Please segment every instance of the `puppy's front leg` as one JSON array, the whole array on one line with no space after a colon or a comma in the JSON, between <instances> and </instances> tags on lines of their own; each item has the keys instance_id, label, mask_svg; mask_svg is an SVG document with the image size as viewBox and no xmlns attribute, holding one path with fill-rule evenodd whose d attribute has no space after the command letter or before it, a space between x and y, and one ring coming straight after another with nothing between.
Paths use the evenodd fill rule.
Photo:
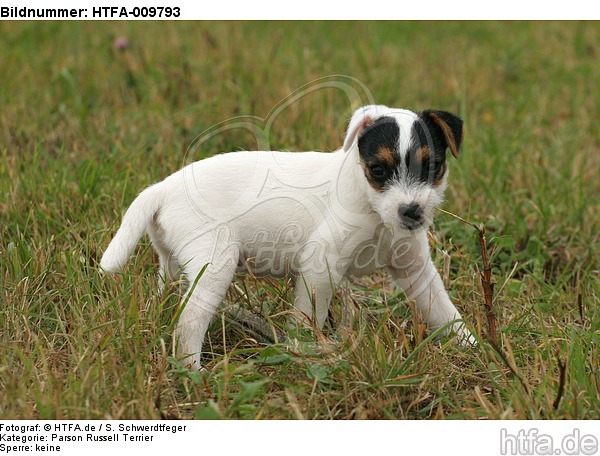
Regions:
<instances>
[{"instance_id":1,"label":"puppy's front leg","mask_svg":"<svg viewBox=\"0 0 600 456\"><path fill-rule=\"evenodd\" d=\"M394 256L389 267L390 272L396 284L403 289L408 298L414 299L421 314L431 330L435 330L453 321L462 319L460 313L452 303L444 287L442 280L431 259L426 236L423 232L412 238L400 240L401 248L397 242L395 252L403 252ZM477 342L462 321L457 321L451 327L444 331L445 335L453 331L457 334L460 344L473 345Z\"/></svg>"}]
</instances>

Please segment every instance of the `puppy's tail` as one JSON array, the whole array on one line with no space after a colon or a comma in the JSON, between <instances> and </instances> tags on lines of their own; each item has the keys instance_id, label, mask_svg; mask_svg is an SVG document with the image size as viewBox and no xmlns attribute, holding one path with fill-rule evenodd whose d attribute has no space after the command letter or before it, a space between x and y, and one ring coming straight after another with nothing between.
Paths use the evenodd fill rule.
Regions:
<instances>
[{"instance_id":1,"label":"puppy's tail","mask_svg":"<svg viewBox=\"0 0 600 456\"><path fill-rule=\"evenodd\" d=\"M136 245L146 230L148 225L152 220L160 208L162 200L158 183L141 192L128 209L123 217L122 224L103 255L100 264L101 270L107 272L118 272L125 264L132 253Z\"/></svg>"}]
</instances>

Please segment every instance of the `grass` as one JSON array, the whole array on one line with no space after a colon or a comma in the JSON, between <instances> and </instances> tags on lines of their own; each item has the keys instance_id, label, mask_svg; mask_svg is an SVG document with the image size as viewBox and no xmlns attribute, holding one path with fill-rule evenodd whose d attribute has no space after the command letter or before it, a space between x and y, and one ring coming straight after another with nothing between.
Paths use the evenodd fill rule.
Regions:
<instances>
[{"instance_id":1,"label":"grass","mask_svg":"<svg viewBox=\"0 0 600 456\"><path fill-rule=\"evenodd\" d=\"M597 127L600 25L586 22L262 23L125 23L0 23L1 69L0 124L0 418L339 418L600 419L600 330L598 262L600 131ZM464 118L467 130L460 160L451 162L451 182L444 209L486 226L495 288L494 304L501 340L501 353L485 342L486 320L479 274L483 268L476 230L440 212L431 238L435 260L444 274L454 301L483 342L479 347L461 351L446 340L433 343L416 313L381 273L345 286L336 293L331 326L322 335L302 334L299 346L263 345L218 317L206 341L205 373L191 373L170 355L173 320L178 302L176 286L160 295L154 278L157 260L145 240L122 275L100 278L96 265L123 212L140 189L180 168L195 137L219 121L242 115L265 116L281 100L306 83L331 74L350 75L365 84L379 103L419 110L430 107L455 111ZM332 151L341 145L345 124L353 108L340 90L318 90L290 105L275 119L267 141L273 149ZM240 276L226 301L281 314L292 301L290 282L257 279ZM253 149L257 142L247 131L231 130L208 141L194 159L224 150ZM341 333L335 329L343 307L353 310L352 330ZM111 44L123 35L130 45L119 52Z\"/></svg>"}]
</instances>

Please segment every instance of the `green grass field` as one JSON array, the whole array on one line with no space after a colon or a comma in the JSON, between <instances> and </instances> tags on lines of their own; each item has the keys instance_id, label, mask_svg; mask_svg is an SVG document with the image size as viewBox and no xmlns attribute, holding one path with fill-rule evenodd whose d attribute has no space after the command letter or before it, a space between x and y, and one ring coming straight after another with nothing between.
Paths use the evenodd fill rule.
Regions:
<instances>
[{"instance_id":1,"label":"green grass field","mask_svg":"<svg viewBox=\"0 0 600 456\"><path fill-rule=\"evenodd\" d=\"M0 418L219 418L600 419L599 201L600 145L600 23L441 22L405 23L219 23L189 22L133 23L2 23L0 34ZM496 349L486 342L487 324L480 276L483 266L476 230L444 212L438 214L432 237L434 255L456 304L482 344L464 351L447 340L433 343L415 311L381 273L338 289L332 309L332 325L322 334L304 334L300 346L270 345L258 342L219 315L205 343L204 373L190 373L171 354L171 337L178 300L177 286L159 294L156 282L157 259L145 239L120 275L101 278L96 267L126 208L141 189L180 168L190 157L185 154L197 135L220 121L243 115L265 116L294 90L323 76L348 75L363 83L379 103L416 110L435 108L456 112L465 119L466 133L461 158L450 161L451 181L444 209L486 227L495 289L494 307L501 341ZM341 146L347 121L355 106L341 90L319 89L291 104L274 120L267 142L274 149L331 151ZM293 302L290 282L238 277L226 301L279 314ZM206 142L194 160L223 151L256 148L256 140L247 132L233 129ZM353 309L352 331L336 331L342 308ZM128 38L126 49L112 48L119 36Z\"/></svg>"}]
</instances>

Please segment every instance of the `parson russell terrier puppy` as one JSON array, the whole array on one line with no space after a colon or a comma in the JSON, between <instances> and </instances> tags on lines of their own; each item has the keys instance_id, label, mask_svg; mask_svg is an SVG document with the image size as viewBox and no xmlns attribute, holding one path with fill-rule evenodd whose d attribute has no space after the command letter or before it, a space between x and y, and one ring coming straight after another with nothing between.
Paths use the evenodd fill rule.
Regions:
<instances>
[{"instance_id":1,"label":"parson russell terrier puppy","mask_svg":"<svg viewBox=\"0 0 600 456\"><path fill-rule=\"evenodd\" d=\"M446 111L428 110L419 113L377 105L361 107L352 116L342 148L334 152L233 152L214 156L191 164L140 193L125 214L121 226L101 259L101 269L108 272L119 272L146 231L160 259L159 285L185 274L188 286L182 311L175 332L177 351L194 368L199 368L203 340L212 317L238 271L251 270L256 274L295 276L294 322L322 327L326 320L333 289L342 279L370 274L377 269L387 267L394 281L415 303L431 330L448 325L446 333L454 332L459 343L474 344L475 340L462 322L460 314L452 303L431 260L427 235L436 208L442 201L447 182L446 149L456 158L463 138L462 119Z\"/></svg>"}]
</instances>

